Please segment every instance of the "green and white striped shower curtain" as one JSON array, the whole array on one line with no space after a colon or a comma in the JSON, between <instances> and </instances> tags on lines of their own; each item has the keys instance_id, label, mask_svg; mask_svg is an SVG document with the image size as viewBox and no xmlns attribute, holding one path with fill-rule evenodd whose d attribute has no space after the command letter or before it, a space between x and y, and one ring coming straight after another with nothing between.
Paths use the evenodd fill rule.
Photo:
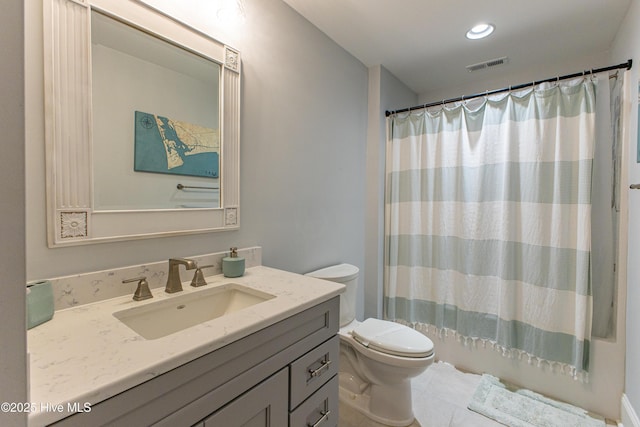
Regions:
<instances>
[{"instance_id":1,"label":"green and white striped shower curtain","mask_svg":"<svg viewBox=\"0 0 640 427\"><path fill-rule=\"evenodd\" d=\"M476 103L476 108L462 105L430 111L403 113L388 118L390 136L387 146L385 221L385 316L420 328L431 327L441 331L453 331L464 340L489 342L507 354L527 357L533 362L548 361L575 377L583 375L588 370L592 315L591 268L591 187L595 132L595 82L588 78L579 83L507 94Z\"/></svg>"}]
</instances>

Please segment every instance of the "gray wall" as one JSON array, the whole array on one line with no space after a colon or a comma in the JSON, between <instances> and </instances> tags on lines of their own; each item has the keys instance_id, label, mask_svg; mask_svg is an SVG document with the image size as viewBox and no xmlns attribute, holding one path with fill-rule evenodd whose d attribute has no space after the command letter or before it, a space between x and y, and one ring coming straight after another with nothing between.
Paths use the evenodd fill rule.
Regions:
<instances>
[{"instance_id":1,"label":"gray wall","mask_svg":"<svg viewBox=\"0 0 640 427\"><path fill-rule=\"evenodd\" d=\"M2 58L0 65L0 97L3 101L0 105L0 129L2 129L3 149L0 159L0 180L3 184L0 188L0 253L0 326L0 402L27 402L25 353L26 353L25 319L25 233L24 130L24 97L23 0L10 0L4 1L0 21L0 34ZM0 426L17 426L26 425L26 415L4 412L0 413Z\"/></svg>"},{"instance_id":2,"label":"gray wall","mask_svg":"<svg viewBox=\"0 0 640 427\"><path fill-rule=\"evenodd\" d=\"M625 393L636 414L640 414L640 339L640 312L636 306L640 298L640 266L637 259L640 254L640 225L637 220L640 210L640 195L635 191L629 191L628 251L627 275L626 344ZM637 148L636 137L638 130L638 104L635 97L637 93L636 89L639 75L638 68L640 57L640 2L632 0L630 8L615 40L612 49L612 61L617 62L623 62L632 57L634 62L632 70L628 75L631 79L631 107L628 124L628 132L630 144L628 152L629 178L629 183L640 183L640 166L636 161Z\"/></svg>"},{"instance_id":3,"label":"gray wall","mask_svg":"<svg viewBox=\"0 0 640 427\"><path fill-rule=\"evenodd\" d=\"M366 194L367 202L366 224L365 275L361 280L364 284L364 317L382 317L384 234L384 203L386 131L386 122L385 111L398 109L415 105L417 101L417 95L385 68L379 65L369 67L369 113L366 164L367 185Z\"/></svg>"},{"instance_id":4,"label":"gray wall","mask_svg":"<svg viewBox=\"0 0 640 427\"><path fill-rule=\"evenodd\" d=\"M27 170L30 184L27 191L27 276L32 280L225 250L232 246L262 246L264 265L302 273L334 263L348 262L364 268L365 162L367 111L367 68L279 0L245 0L246 21L235 28L225 28L216 36L242 52L241 197L241 227L239 231L51 249L46 247L44 151L43 145L41 7L40 2L27 2L27 54L30 65L27 75L27 128Z\"/></svg>"}]
</instances>

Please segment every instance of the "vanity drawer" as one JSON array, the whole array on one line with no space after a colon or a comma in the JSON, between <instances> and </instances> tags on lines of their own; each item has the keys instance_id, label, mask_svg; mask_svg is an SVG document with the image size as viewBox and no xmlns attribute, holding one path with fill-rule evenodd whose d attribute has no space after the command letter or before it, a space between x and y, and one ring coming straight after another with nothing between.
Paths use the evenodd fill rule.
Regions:
<instances>
[{"instance_id":1,"label":"vanity drawer","mask_svg":"<svg viewBox=\"0 0 640 427\"><path fill-rule=\"evenodd\" d=\"M334 375L329 381L294 410L289 417L289 427L336 427L338 424L338 375Z\"/></svg>"},{"instance_id":2,"label":"vanity drawer","mask_svg":"<svg viewBox=\"0 0 640 427\"><path fill-rule=\"evenodd\" d=\"M336 335L298 359L290 365L290 409L294 409L309 396L317 390L338 372L339 348L339 337Z\"/></svg>"}]
</instances>

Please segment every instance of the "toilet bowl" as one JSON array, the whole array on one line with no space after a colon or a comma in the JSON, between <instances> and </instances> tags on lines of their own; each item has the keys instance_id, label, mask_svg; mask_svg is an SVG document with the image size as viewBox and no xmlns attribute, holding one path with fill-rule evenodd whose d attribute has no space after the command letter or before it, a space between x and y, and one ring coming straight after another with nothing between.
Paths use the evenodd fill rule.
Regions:
<instances>
[{"instance_id":1,"label":"toilet bowl","mask_svg":"<svg viewBox=\"0 0 640 427\"><path fill-rule=\"evenodd\" d=\"M376 422L390 426L408 426L414 421L411 392L411 379L424 371L434 360L434 350L432 341L422 334L406 326L383 320L370 318L360 322L355 319L355 298L359 268L348 264L341 264L312 272L306 275L345 284L347 290L341 295L340 308L340 353L339 368L340 402L353 408Z\"/></svg>"}]
</instances>

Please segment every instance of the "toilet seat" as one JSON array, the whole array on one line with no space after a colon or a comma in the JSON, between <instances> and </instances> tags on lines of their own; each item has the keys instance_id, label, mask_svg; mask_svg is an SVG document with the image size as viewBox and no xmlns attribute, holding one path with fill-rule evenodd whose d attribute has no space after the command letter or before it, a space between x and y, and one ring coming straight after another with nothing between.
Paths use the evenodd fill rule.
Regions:
<instances>
[{"instance_id":1,"label":"toilet seat","mask_svg":"<svg viewBox=\"0 0 640 427\"><path fill-rule=\"evenodd\" d=\"M354 328L351 332L352 337L365 347L387 354L410 358L422 358L432 356L434 349L433 343L430 339L419 332L406 326L393 322L373 318L369 318Z\"/></svg>"}]
</instances>

